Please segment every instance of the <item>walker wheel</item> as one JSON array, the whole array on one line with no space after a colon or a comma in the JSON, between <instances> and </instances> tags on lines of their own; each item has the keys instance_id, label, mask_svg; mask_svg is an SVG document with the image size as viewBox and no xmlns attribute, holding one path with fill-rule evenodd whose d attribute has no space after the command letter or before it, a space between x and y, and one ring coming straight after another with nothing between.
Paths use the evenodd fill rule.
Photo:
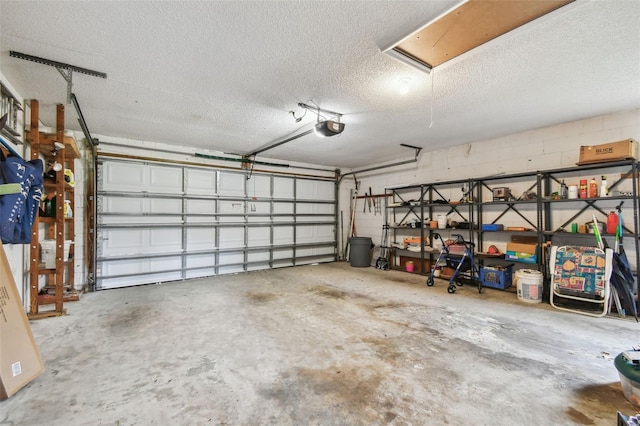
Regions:
<instances>
[{"instance_id":1,"label":"walker wheel","mask_svg":"<svg viewBox=\"0 0 640 426\"><path fill-rule=\"evenodd\" d=\"M450 285L447 290L448 292L452 294L456 292L456 287L452 285Z\"/></svg>"},{"instance_id":2,"label":"walker wheel","mask_svg":"<svg viewBox=\"0 0 640 426\"><path fill-rule=\"evenodd\" d=\"M481 294L483 291L483 287L481 286L478 287L478 292Z\"/></svg>"},{"instance_id":3,"label":"walker wheel","mask_svg":"<svg viewBox=\"0 0 640 426\"><path fill-rule=\"evenodd\" d=\"M434 285L434 281L433 277L429 276L431 277L428 277L427 282L427 286L432 286Z\"/></svg>"}]
</instances>

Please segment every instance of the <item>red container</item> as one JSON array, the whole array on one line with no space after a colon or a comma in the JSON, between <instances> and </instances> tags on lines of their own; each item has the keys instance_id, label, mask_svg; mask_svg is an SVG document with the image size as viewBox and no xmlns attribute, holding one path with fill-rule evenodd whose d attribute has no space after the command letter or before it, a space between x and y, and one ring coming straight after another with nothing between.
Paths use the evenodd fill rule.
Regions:
<instances>
[{"instance_id":1,"label":"red container","mask_svg":"<svg viewBox=\"0 0 640 426\"><path fill-rule=\"evenodd\" d=\"M607 233L610 234L615 234L618 226L618 217L616 213L614 212L610 212L607 217Z\"/></svg>"},{"instance_id":2,"label":"red container","mask_svg":"<svg viewBox=\"0 0 640 426\"><path fill-rule=\"evenodd\" d=\"M587 198L588 194L588 189L587 180L580 180L579 193L579 198Z\"/></svg>"}]
</instances>

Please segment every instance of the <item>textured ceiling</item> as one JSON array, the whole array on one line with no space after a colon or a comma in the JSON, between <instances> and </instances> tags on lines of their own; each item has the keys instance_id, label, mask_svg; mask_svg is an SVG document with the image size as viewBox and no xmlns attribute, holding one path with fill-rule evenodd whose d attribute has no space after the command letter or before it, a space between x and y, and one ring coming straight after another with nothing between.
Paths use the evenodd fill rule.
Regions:
<instances>
[{"instance_id":1,"label":"textured ceiling","mask_svg":"<svg viewBox=\"0 0 640 426\"><path fill-rule=\"evenodd\" d=\"M436 68L429 76L384 54L382 50L460 2L456 1L322 1L92 2L33 2L0 0L0 70L26 99L33 98L47 104L66 103L66 82L54 68L8 56L11 50L108 73L107 80L74 73L73 86L92 134L156 141L225 152L246 153L311 128L317 117L310 113L298 124L289 111L302 114L297 102L315 102L322 108L342 113L346 127L342 135L321 139L311 133L261 155L271 158L347 168L412 157L413 151L398 145L404 143L432 150L640 106L640 0L579 0ZM398 93L398 80L410 77L411 92L405 96ZM67 127L79 130L72 105L67 106Z\"/></svg>"}]
</instances>

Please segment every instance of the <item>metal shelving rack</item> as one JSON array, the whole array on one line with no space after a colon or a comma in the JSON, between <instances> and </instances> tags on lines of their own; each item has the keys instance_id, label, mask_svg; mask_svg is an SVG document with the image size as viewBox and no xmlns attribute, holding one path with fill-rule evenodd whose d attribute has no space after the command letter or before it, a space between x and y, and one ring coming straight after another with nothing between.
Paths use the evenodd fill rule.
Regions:
<instances>
[{"instance_id":1,"label":"metal shelving rack","mask_svg":"<svg viewBox=\"0 0 640 426\"><path fill-rule=\"evenodd\" d=\"M567 232L567 226L577 220L591 221L591 212L606 216L619 202L625 201L624 209L631 209L633 219L625 222L624 235L628 245L632 239L636 269L640 266L640 201L638 195L640 180L640 163L635 160L622 161L477 178L385 188L386 193L392 196L385 209L385 221L391 225L391 241L396 243L401 235L419 234L422 239L437 230L422 226L418 229L403 226L408 220L415 219L421 223L443 209L448 213L462 213L461 205L466 206L471 224L469 232L471 241L476 242L476 251L482 251L490 235L497 238L505 238L513 236L533 237L541 248L548 245L568 244L572 240L585 245L594 245L593 234ZM567 199L555 199L552 195L555 187L559 187L562 181L569 179L578 180L592 177L594 173L608 176L621 175L616 179L611 179L609 189L610 195L606 197ZM512 215L524 225L525 230L482 231L482 223L497 224L507 215ZM487 196L496 185L515 185L519 186L519 192L530 194L525 198L516 192L511 199L495 201ZM447 200L443 193L443 188L450 189L464 184L469 188L466 195L473 194L464 201L464 192L460 203L439 203ZM424 248L421 252L396 251L396 255L433 260L434 252ZM539 269L548 281L545 252L540 249L537 264L521 264ZM616 189L626 185L629 189L621 194L615 194ZM423 268L415 272L429 273ZM565 218L558 221L564 212Z\"/></svg>"},{"instance_id":2,"label":"metal shelving rack","mask_svg":"<svg viewBox=\"0 0 640 426\"><path fill-rule=\"evenodd\" d=\"M433 235L436 231L445 238L453 234L466 234L471 242L473 237L471 226L467 229L439 229L429 227L425 220L436 220L437 214L451 215L463 222L474 223L474 211L468 198L472 182L466 179L390 188L386 188L385 192L392 197L385 197L387 202L385 210L385 222L390 224L391 236L391 242L396 244L401 236L419 235L420 241L424 242L426 237L431 244ZM420 264L415 273L428 274L431 268L431 264L438 255L439 250L424 247L422 243L420 252L393 248L392 257L400 256L420 259ZM461 194L457 200L453 194L461 189ZM392 267L399 270L401 265L397 265L394 260ZM412 223L417 223L414 227L406 225Z\"/></svg>"}]
</instances>

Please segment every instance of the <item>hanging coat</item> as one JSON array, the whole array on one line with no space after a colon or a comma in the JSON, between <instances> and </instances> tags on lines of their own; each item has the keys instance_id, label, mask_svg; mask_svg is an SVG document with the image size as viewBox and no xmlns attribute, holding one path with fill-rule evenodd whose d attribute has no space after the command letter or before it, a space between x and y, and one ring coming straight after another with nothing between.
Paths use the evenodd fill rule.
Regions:
<instances>
[{"instance_id":1,"label":"hanging coat","mask_svg":"<svg viewBox=\"0 0 640 426\"><path fill-rule=\"evenodd\" d=\"M28 244L31 240L31 229L38 211L43 192L43 163L40 159L26 161L20 157L12 156L6 157L0 153L0 183L19 183L22 191L14 194L0 195L0 236L3 244Z\"/></svg>"}]
</instances>

